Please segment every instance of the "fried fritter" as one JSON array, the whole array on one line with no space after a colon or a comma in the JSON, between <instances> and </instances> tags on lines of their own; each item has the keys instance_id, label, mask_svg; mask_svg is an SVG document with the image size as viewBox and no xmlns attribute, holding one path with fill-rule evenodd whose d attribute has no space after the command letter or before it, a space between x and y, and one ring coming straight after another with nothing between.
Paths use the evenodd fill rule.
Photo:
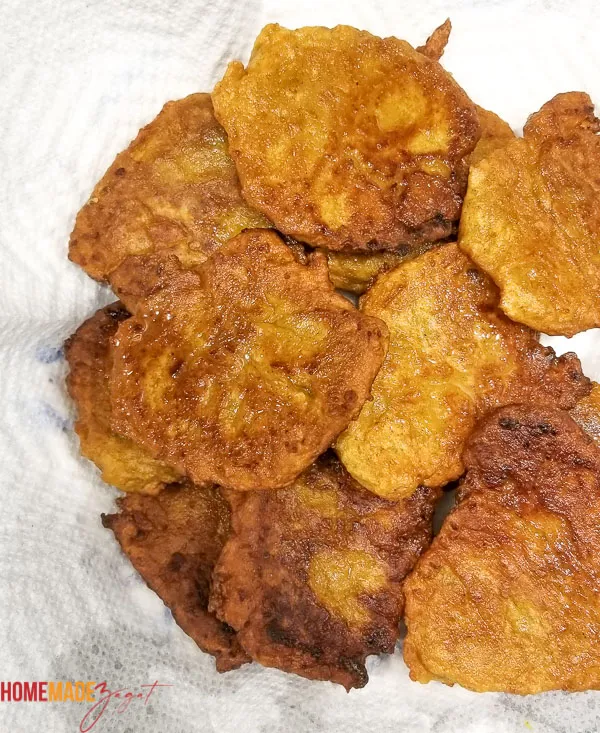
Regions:
<instances>
[{"instance_id":1,"label":"fried fritter","mask_svg":"<svg viewBox=\"0 0 600 733\"><path fill-rule=\"evenodd\" d=\"M119 513L102 516L103 525L112 530L123 551L151 589L155 591L172 612L176 621L201 649L215 657L217 670L222 672L233 669L250 660L238 643L234 630L217 619L208 609L212 572L230 530L230 510L219 490L213 487L202 488L188 484L169 486L157 497L131 495L117 500Z\"/></svg>"},{"instance_id":2,"label":"fried fritter","mask_svg":"<svg viewBox=\"0 0 600 733\"><path fill-rule=\"evenodd\" d=\"M210 607L238 632L238 640L251 657L263 664L314 679L331 680L348 688L364 686L368 679L364 663L369 654L392 653L399 634L399 623L403 606L402 581L430 541L435 490L422 489L405 502L391 503L374 496L355 483L336 459L327 454L309 468L292 486L273 492L225 492L232 505L232 532L216 565Z\"/></svg>"},{"instance_id":3,"label":"fried fritter","mask_svg":"<svg viewBox=\"0 0 600 733\"><path fill-rule=\"evenodd\" d=\"M600 445L600 385L594 382L592 389L589 395L580 400L570 412L571 416L577 423L596 443Z\"/></svg>"},{"instance_id":4,"label":"fried fritter","mask_svg":"<svg viewBox=\"0 0 600 733\"><path fill-rule=\"evenodd\" d=\"M197 275L184 271L181 281L173 275L167 286L139 304L135 315L120 327L116 337L111 392L115 428L140 443L198 483L211 482L239 490L277 488L291 483L335 438L358 413L369 394L370 386L385 356L387 329L381 321L361 314L331 287L324 258L316 252L304 267L276 234L268 230L249 230L233 239L201 266Z\"/></svg>"},{"instance_id":5,"label":"fried fritter","mask_svg":"<svg viewBox=\"0 0 600 733\"><path fill-rule=\"evenodd\" d=\"M378 252L371 254L356 252L325 251L330 279L334 287L357 294L362 294L371 286L378 276L390 270L410 258L418 255L434 246L434 243L413 248L407 247L400 248L396 251Z\"/></svg>"},{"instance_id":6,"label":"fried fritter","mask_svg":"<svg viewBox=\"0 0 600 733\"><path fill-rule=\"evenodd\" d=\"M294 31L270 24L258 36L248 67L233 61L213 93L214 112L229 134L230 152L238 170L245 199L272 220L280 231L310 245L331 249L369 250L394 249L401 245L413 246L449 237L458 219L467 179L466 156L473 150L480 133L475 107L448 73L437 63L396 38L382 39L347 26L302 28Z\"/></svg>"},{"instance_id":7,"label":"fried fritter","mask_svg":"<svg viewBox=\"0 0 600 733\"><path fill-rule=\"evenodd\" d=\"M469 164L472 166L476 165L482 160L487 157L494 151L504 147L516 137L510 126L495 113L476 105L479 120L481 129L481 136L474 150L468 157Z\"/></svg>"},{"instance_id":8,"label":"fried fritter","mask_svg":"<svg viewBox=\"0 0 600 733\"><path fill-rule=\"evenodd\" d=\"M600 325L600 191L598 184L600 161L600 122L594 117L592 101L586 94L573 92L555 97L530 118L524 129L524 138L515 140L482 160L472 168L460 224L459 244L498 285L501 292L500 307L512 318L542 332L569 336Z\"/></svg>"},{"instance_id":9,"label":"fried fritter","mask_svg":"<svg viewBox=\"0 0 600 733\"><path fill-rule=\"evenodd\" d=\"M97 280L110 280L110 273L128 256L167 250L178 256L184 265L190 267L200 264L226 241L246 228L271 226L264 217L246 205L242 198L234 164L228 154L226 134L214 117L209 94L194 94L184 99L166 104L157 118L143 129L129 147L119 155L94 190L90 199L79 213L70 242L69 257Z\"/></svg>"},{"instance_id":10,"label":"fried fritter","mask_svg":"<svg viewBox=\"0 0 600 733\"><path fill-rule=\"evenodd\" d=\"M515 404L489 415L471 436L464 458L468 473L461 487L459 504L444 522L442 529L405 584L407 635L403 655L415 681L426 682L433 679L479 691L497 691L526 694L558 689L574 691L600 687L600 450L564 411Z\"/></svg>"},{"instance_id":11,"label":"fried fritter","mask_svg":"<svg viewBox=\"0 0 600 733\"><path fill-rule=\"evenodd\" d=\"M419 485L440 486L460 476L463 470L461 455L465 441L477 420L490 409L516 401L552 404L568 410L592 389L582 372L579 361L573 353L557 358L551 348L541 347L534 332L497 312L498 290L453 243L434 249L382 276L360 302L361 312L384 320L391 334L386 359L373 384L371 401L366 402L358 418L339 438L335 448L348 471L364 486L387 499L399 499L410 495Z\"/></svg>"},{"instance_id":12,"label":"fried fritter","mask_svg":"<svg viewBox=\"0 0 600 733\"><path fill-rule=\"evenodd\" d=\"M66 359L70 369L67 379L68 392L76 403L78 414L75 430L79 437L81 453L100 467L103 480L126 492L158 493L166 483L174 481L178 475L176 471L154 458L143 448L114 432L111 427L111 413L108 381L111 364L110 341L120 323L129 318L129 314L120 303L115 303L102 309L81 325L65 344Z\"/></svg>"}]
</instances>

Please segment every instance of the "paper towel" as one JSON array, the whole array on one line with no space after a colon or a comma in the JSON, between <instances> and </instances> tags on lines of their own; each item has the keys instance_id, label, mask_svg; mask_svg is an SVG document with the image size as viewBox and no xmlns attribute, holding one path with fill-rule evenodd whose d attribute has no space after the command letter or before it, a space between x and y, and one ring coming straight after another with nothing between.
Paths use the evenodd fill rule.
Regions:
<instances>
[{"instance_id":1,"label":"paper towel","mask_svg":"<svg viewBox=\"0 0 600 733\"><path fill-rule=\"evenodd\" d=\"M600 19L595 3L560 0L355 1L191 0L166 4L163 0L33 0L3 0L0 28L0 248L2 283L0 290L1 519L0 524L0 680L104 680L115 689L159 681L173 685L157 691L148 705L133 705L121 715L109 710L93 730L153 733L323 731L342 733L361 730L461 733L591 732L600 729L600 693L550 694L525 698L496 694L479 695L434 683L424 686L410 682L400 654L370 661L368 687L347 694L333 684L312 682L254 665L226 675L217 675L211 658L201 653L177 626L158 598L144 586L98 519L101 512L111 510L116 492L102 484L93 466L80 458L72 430L73 411L64 393L63 338L112 296L66 260L67 240L76 212L113 158L168 100L212 88L230 58L246 57L262 24L273 20L289 26L344 23L419 43L449 15L455 25L444 62L475 101L498 112L518 130L528 114L560 90L584 89L600 100ZM75 733L87 706L81 703L0 703L0 733L39 731ZM600 378L598 334L590 331L571 340L553 340L561 349L576 348L590 376Z\"/></svg>"}]
</instances>

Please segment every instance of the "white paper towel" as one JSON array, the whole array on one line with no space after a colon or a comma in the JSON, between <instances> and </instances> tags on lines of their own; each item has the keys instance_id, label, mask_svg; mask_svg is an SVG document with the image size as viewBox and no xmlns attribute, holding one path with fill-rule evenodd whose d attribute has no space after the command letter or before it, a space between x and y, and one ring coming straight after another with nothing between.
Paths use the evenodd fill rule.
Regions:
<instances>
[{"instance_id":1,"label":"white paper towel","mask_svg":"<svg viewBox=\"0 0 600 733\"><path fill-rule=\"evenodd\" d=\"M66 260L67 240L76 212L113 158L168 100L211 88L230 58L246 57L262 24L273 20L289 26L345 23L419 43L449 15L455 25L444 62L475 101L498 112L518 130L528 114L559 91L582 88L600 101L600 20L595 1L544 0L358 1L191 0L167 3L163 0L3 0L0 27L0 247L2 286L0 290L0 468L0 680L104 680L115 689L158 681L174 685L157 692L147 706L133 705L123 714L108 711L93 730L129 733L329 731L342 733L361 730L461 733L589 732L600 730L600 693L552 694L526 698L496 694L477 695L458 688L410 683L399 651L393 658L371 659L369 685L349 694L328 683L315 683L254 665L226 675L216 675L212 659L202 654L174 623L157 597L145 588L98 519L101 512L111 510L116 492L102 484L92 466L80 458L71 429L73 413L64 391L63 338L111 296ZM0 703L0 733L42 731L75 733L87 706L80 703ZM562 350L576 348L590 376L600 378L599 335L593 331L570 340L554 340Z\"/></svg>"}]
</instances>

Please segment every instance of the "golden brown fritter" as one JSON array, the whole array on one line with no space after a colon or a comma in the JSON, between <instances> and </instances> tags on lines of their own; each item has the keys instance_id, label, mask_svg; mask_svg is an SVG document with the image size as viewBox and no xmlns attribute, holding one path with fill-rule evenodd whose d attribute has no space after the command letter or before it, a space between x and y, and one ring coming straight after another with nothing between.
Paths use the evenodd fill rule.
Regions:
<instances>
[{"instance_id":1,"label":"golden brown fritter","mask_svg":"<svg viewBox=\"0 0 600 733\"><path fill-rule=\"evenodd\" d=\"M600 122L594 117L592 101L586 94L573 92L557 96L530 118L524 129L524 138L515 140L476 164L471 170L460 226L459 244L498 285L501 293L500 307L512 318L542 332L569 336L600 325L600 190L597 180L600 163Z\"/></svg>"},{"instance_id":2,"label":"golden brown fritter","mask_svg":"<svg viewBox=\"0 0 600 733\"><path fill-rule=\"evenodd\" d=\"M449 39L452 28L450 19L446 19L444 23L435 29L429 37L424 45L416 48L417 51L431 59L437 62L442 57Z\"/></svg>"},{"instance_id":3,"label":"golden brown fritter","mask_svg":"<svg viewBox=\"0 0 600 733\"><path fill-rule=\"evenodd\" d=\"M79 213L70 242L69 257L97 280L110 280L110 273L129 255L150 254L163 249L173 253L188 267L200 264L226 241L246 228L271 226L264 217L246 205L242 198L235 167L228 153L226 135L214 116L209 94L195 94L181 100L167 103L156 119L142 129L130 146L119 155L94 190L90 199Z\"/></svg>"},{"instance_id":4,"label":"golden brown fritter","mask_svg":"<svg viewBox=\"0 0 600 733\"><path fill-rule=\"evenodd\" d=\"M379 499L355 483L335 458L325 455L289 487L273 492L225 492L232 505L232 532L215 567L211 609L238 631L238 640L252 658L266 666L274 667L312 679L331 680L347 687L363 687L368 679L364 663L369 654L392 653L398 636L403 603L402 582L425 547L429 544L435 491L422 489L405 502L394 503Z\"/></svg>"},{"instance_id":5,"label":"golden brown fritter","mask_svg":"<svg viewBox=\"0 0 600 733\"><path fill-rule=\"evenodd\" d=\"M516 137L510 126L495 113L476 105L478 117L481 129L481 136L474 150L468 157L469 165L473 166L479 164L480 161L487 157L494 151L504 147Z\"/></svg>"},{"instance_id":6,"label":"golden brown fritter","mask_svg":"<svg viewBox=\"0 0 600 733\"><path fill-rule=\"evenodd\" d=\"M460 490L460 501L405 584L407 635L403 654L415 681L426 682L433 679L479 691L497 691L524 694L560 689L574 691L600 687L600 451L564 411L515 404L489 415L471 436L465 455L467 474Z\"/></svg>"},{"instance_id":7,"label":"golden brown fritter","mask_svg":"<svg viewBox=\"0 0 600 733\"><path fill-rule=\"evenodd\" d=\"M230 530L230 511L219 490L213 487L202 488L188 484L169 486L157 497L131 495L117 500L119 513L102 516L103 525L112 530L123 551L151 589L155 591L172 612L176 621L201 649L215 657L217 670L221 672L233 669L250 660L238 643L234 630L218 620L208 609L212 572Z\"/></svg>"},{"instance_id":8,"label":"golden brown fritter","mask_svg":"<svg viewBox=\"0 0 600 733\"><path fill-rule=\"evenodd\" d=\"M462 475L462 448L476 421L493 408L516 401L550 404L569 409L592 389L582 372L579 361L573 353L557 358L552 350L539 345L536 334L526 327L511 321L496 309L498 290L453 243L434 249L382 276L360 302L361 312L385 321L391 336L386 359L373 384L371 401L366 402L359 416L339 438L335 447L343 463L356 480L375 493L391 500L409 496L419 485L440 486Z\"/></svg>"},{"instance_id":9,"label":"golden brown fritter","mask_svg":"<svg viewBox=\"0 0 600 733\"><path fill-rule=\"evenodd\" d=\"M66 359L70 369L67 379L68 390L77 407L78 417L74 428L79 437L81 453L100 467L103 480L124 491L130 492L156 493L161 490L164 484L175 480L178 475L176 471L155 459L143 448L114 432L111 426L111 412L108 379L111 365L110 342L120 323L129 318L129 314L120 303L115 303L100 310L81 325L65 344Z\"/></svg>"},{"instance_id":10,"label":"golden brown fritter","mask_svg":"<svg viewBox=\"0 0 600 733\"><path fill-rule=\"evenodd\" d=\"M382 322L361 314L332 288L323 256L313 253L307 266L303 266L276 234L268 230L249 230L229 242L199 268L195 286L190 282L193 272L170 278L169 285L139 304L135 315L118 328L111 391L115 428L140 443L198 483L210 482L241 490L276 488L290 484L335 438L358 413L369 394L370 387L385 354L387 330Z\"/></svg>"},{"instance_id":11,"label":"golden brown fritter","mask_svg":"<svg viewBox=\"0 0 600 733\"><path fill-rule=\"evenodd\" d=\"M596 443L600 445L600 385L597 383L593 383L592 391L587 396L580 400L570 412L571 416L577 423Z\"/></svg>"},{"instance_id":12,"label":"golden brown fritter","mask_svg":"<svg viewBox=\"0 0 600 733\"><path fill-rule=\"evenodd\" d=\"M267 25L257 39L248 67L233 61L212 95L216 116L229 134L230 152L237 166L245 199L272 220L280 231L308 244L331 249L369 250L394 249L403 244L413 246L449 237L459 217L467 176L465 157L473 150L480 133L475 107L449 74L437 63L396 38L382 39L347 26L303 28L291 31L276 25Z\"/></svg>"},{"instance_id":13,"label":"golden brown fritter","mask_svg":"<svg viewBox=\"0 0 600 733\"><path fill-rule=\"evenodd\" d=\"M401 263L432 248L436 244L428 244L413 248L406 246L393 251L377 252L371 254L359 252L325 251L330 279L334 287L357 294L362 294L372 285L378 276L392 269Z\"/></svg>"}]
</instances>

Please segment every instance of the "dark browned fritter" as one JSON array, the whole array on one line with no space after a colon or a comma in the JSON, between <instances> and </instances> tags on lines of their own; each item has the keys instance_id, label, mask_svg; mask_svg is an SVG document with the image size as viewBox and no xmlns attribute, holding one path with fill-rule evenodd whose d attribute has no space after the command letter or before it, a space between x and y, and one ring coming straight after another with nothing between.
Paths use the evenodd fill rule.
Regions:
<instances>
[{"instance_id":1,"label":"dark browned fritter","mask_svg":"<svg viewBox=\"0 0 600 733\"><path fill-rule=\"evenodd\" d=\"M132 495L116 500L120 513L102 516L104 526L112 530L123 551L151 589L155 591L171 610L176 621L201 649L215 657L217 669L222 672L236 668L249 660L237 642L235 632L207 610L212 572L230 529L230 511L218 489L183 484L168 486L156 497Z\"/></svg>"},{"instance_id":2,"label":"dark browned fritter","mask_svg":"<svg viewBox=\"0 0 600 733\"><path fill-rule=\"evenodd\" d=\"M364 686L368 680L364 662L367 655L393 652L399 633L399 623L403 607L402 582L430 540L435 490L421 489L405 502L392 503L374 496L354 481L335 458L326 454L289 487L273 492L225 492L232 508L232 533L215 568L210 608L238 632L238 640L254 661L313 679L329 680L350 688Z\"/></svg>"}]
</instances>

